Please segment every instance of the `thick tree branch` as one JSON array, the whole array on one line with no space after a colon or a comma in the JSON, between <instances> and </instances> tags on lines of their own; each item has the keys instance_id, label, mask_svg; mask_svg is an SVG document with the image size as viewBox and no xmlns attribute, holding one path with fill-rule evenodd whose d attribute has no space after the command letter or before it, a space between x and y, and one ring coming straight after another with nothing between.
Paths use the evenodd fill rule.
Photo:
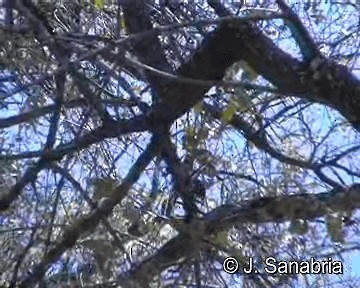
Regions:
<instances>
[{"instance_id":1,"label":"thick tree branch","mask_svg":"<svg viewBox=\"0 0 360 288\"><path fill-rule=\"evenodd\" d=\"M350 212L356 209L360 208L360 184L355 184L348 188L337 191L312 195L306 194L264 198L252 201L242 205L224 205L217 208L206 214L203 219L204 233L198 237L205 239L211 235L227 229L238 224L247 224L254 223L258 224L270 222L280 223L297 219L310 220L325 216L330 213L339 212ZM190 257L196 252L199 246L193 244L193 238L180 234L167 242L157 253L141 263L122 279L125 283L131 279L135 279L140 283L148 283L157 275L167 268L178 263L180 259ZM191 222L188 226L188 231L198 229L197 225L193 227Z\"/></svg>"},{"instance_id":2,"label":"thick tree branch","mask_svg":"<svg viewBox=\"0 0 360 288\"><path fill-rule=\"evenodd\" d=\"M278 87L280 91L306 99L312 102L322 103L330 106L337 110L352 124L354 128L360 131L360 115L358 112L360 108L360 82L346 67L326 59L315 58L309 66L297 60L277 47L271 40L262 34L260 30L253 25L247 24L242 24L235 27L229 23L225 23L215 32L218 45L217 48L228 59L235 61L244 60L257 72L273 84ZM219 60L225 58L220 56Z\"/></svg>"},{"instance_id":3,"label":"thick tree branch","mask_svg":"<svg viewBox=\"0 0 360 288\"><path fill-rule=\"evenodd\" d=\"M169 72L172 70L170 65L168 63L163 49L158 38L158 33L147 34L140 38L132 41L132 45L136 56L144 63L150 66L155 67L160 70ZM130 34L140 33L146 31L152 30L153 26L150 17L149 10L144 0L123 0L121 2L123 9L126 26ZM157 85L159 80L156 76L149 74L147 76L151 85Z\"/></svg>"},{"instance_id":4,"label":"thick tree branch","mask_svg":"<svg viewBox=\"0 0 360 288\"><path fill-rule=\"evenodd\" d=\"M291 94L309 101L322 103L334 107L360 132L360 82L343 66L323 58L316 58L310 63L301 62L280 49L255 26L244 22L228 21L206 37L201 46L193 55L191 59L177 71L177 75L195 79L212 80L221 80L227 68L237 61L244 60L258 73L286 94ZM281 222L296 219L309 220L326 215L330 211L348 211L360 207L359 186L355 184L351 188L340 192L315 195L297 195L274 198L264 198L241 206L221 207L210 212L204 218L205 236L225 229L237 223L248 223ZM156 130L159 123L170 123L182 115L202 99L209 88L196 85L184 85L174 80L170 81L159 81L158 92L162 101L154 106L150 113L143 117L135 118L124 123L125 127L116 122L106 126L104 130L99 129L69 144L58 147L56 154L41 159L44 163L40 165L40 161L33 170L28 170L25 174L30 176L24 177L20 182L22 186L16 188L5 201L0 200L0 210L7 207L19 195L21 190L47 162L49 158L57 156L56 161L71 151L77 151L108 137L115 137L122 133L126 133L134 123L139 124L135 131ZM63 237L60 243L48 253L30 276L22 283L22 287L27 287L39 280L49 265L58 259L65 250L73 246L82 233L96 226L100 213L108 215L113 207L123 198L129 188L150 160L148 159L128 173L133 173L113 195L107 210L97 209L88 216L78 221ZM156 275L183 257L189 257L197 248L193 246L191 237L181 234L168 242L157 254L145 261L130 273L130 276L147 283ZM157 67L155 62L151 66Z\"/></svg>"},{"instance_id":5,"label":"thick tree branch","mask_svg":"<svg viewBox=\"0 0 360 288\"><path fill-rule=\"evenodd\" d=\"M275 0L280 8L288 19L285 22L289 28L295 40L300 48L302 54L305 61L308 63L316 57L320 57L321 53L315 42L307 30L298 16L292 10L286 3L285 1L281 0Z\"/></svg>"},{"instance_id":6,"label":"thick tree branch","mask_svg":"<svg viewBox=\"0 0 360 288\"><path fill-rule=\"evenodd\" d=\"M268 222L279 223L300 219L303 220L313 220L317 218L326 216L330 213L334 213L345 212L350 213L354 210L360 208L360 184L356 183L347 188L338 189L334 189L329 192L314 194L289 195L276 197L266 197L251 201L238 207L222 209L216 209L208 213L205 217L210 232L212 229L219 230L226 229L234 224L249 223L255 223L259 224Z\"/></svg>"},{"instance_id":7,"label":"thick tree branch","mask_svg":"<svg viewBox=\"0 0 360 288\"><path fill-rule=\"evenodd\" d=\"M309 65L294 58L279 48L256 27L247 23L230 21L222 24L204 40L202 46L193 54L192 58L177 71L178 75L196 79L221 80L227 67L240 60L246 61L255 71L277 87L282 93L293 95L310 101L328 105L339 111L359 132L360 130L360 100L360 81L344 66L323 58L315 58ZM171 121L177 118L202 99L208 89L190 85L177 84L175 80L162 86L160 92L163 96L164 101L155 107L151 113L153 118L159 121Z\"/></svg>"}]
</instances>

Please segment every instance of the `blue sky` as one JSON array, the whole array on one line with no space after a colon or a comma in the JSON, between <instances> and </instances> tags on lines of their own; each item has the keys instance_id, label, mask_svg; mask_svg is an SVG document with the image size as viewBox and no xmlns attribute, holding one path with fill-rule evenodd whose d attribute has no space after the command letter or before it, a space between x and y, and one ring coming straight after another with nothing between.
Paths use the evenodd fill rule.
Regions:
<instances>
[{"instance_id":1,"label":"blue sky","mask_svg":"<svg viewBox=\"0 0 360 288\"><path fill-rule=\"evenodd\" d=\"M360 253L357 251L353 251L345 254L346 258L345 257L346 263L344 263L345 269L345 273L352 275L360 276ZM324 134L326 130L331 127L333 119L333 115L337 113L328 109L330 108L322 108L322 110L316 112L318 116L319 122ZM349 131L345 131L342 133L336 134L339 139L330 139L334 143L339 145L343 144L344 139L349 140L356 135L349 136ZM5 118L18 113L17 107L10 107L7 109L0 109L0 118ZM138 151L136 153L134 148L134 154L129 156L124 159L128 159L127 160L123 167L119 167L120 171L120 174L124 174L128 166L127 164L130 163L133 158ZM239 149L243 148L245 144L241 136L233 134L232 136L233 140L237 143ZM293 43L285 42L280 44L295 52L296 49L294 48ZM322 6L319 7L325 11L326 11L331 7L324 1ZM0 79L0 92L3 87L9 89L11 88L9 84L3 84ZM7 129L8 133L13 135L9 137L16 137L16 130L11 129ZM39 149L40 144L39 146L34 143L30 146L30 150L35 150ZM314 31L321 31L321 24L317 27L313 26ZM325 13L326 15L330 15L331 17L335 17L337 13L329 11L330 14ZM343 175L348 183L352 183L354 179L347 178ZM150 183L145 180L147 178L142 178L143 183L148 184ZM358 18L354 17L348 18L352 21L354 21ZM307 153L305 147L302 152ZM22 97L19 93L16 97ZM309 114L315 114L314 112ZM348 25L349 27L352 25Z\"/></svg>"}]
</instances>

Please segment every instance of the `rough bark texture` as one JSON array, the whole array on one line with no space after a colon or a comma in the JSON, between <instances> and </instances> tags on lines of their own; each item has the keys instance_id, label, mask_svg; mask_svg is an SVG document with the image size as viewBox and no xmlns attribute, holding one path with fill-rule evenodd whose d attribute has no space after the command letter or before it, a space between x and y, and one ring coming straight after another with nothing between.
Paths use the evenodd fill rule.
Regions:
<instances>
[{"instance_id":1,"label":"rough bark texture","mask_svg":"<svg viewBox=\"0 0 360 288\"><path fill-rule=\"evenodd\" d=\"M205 37L204 41L188 61L175 72L177 76L205 80L221 80L227 68L237 61L244 60L260 75L266 79L284 95L293 95L312 102L323 103L332 107L338 111L360 132L360 81L345 67L323 57L318 57L307 63L298 60L279 48L252 23L238 23L234 21L227 21L220 24L216 30ZM149 113L129 120L105 123L98 129L68 144L57 147L53 151L47 152L34 168L30 169L5 198L0 199L0 209L5 210L20 194L25 185L35 178L37 173L52 161L60 159L69 152L78 151L107 138L116 137L122 134L149 130L159 135L159 123L168 125L181 116L202 99L209 88L193 84L184 85L175 80L165 79L147 70L147 79L158 95L159 101L154 101ZM320 195L299 195L260 199L240 206L226 206L218 208L204 216L202 221L205 228L199 239L204 238L239 223L252 223L281 222L297 219L309 220L325 215L329 209L336 211L351 211L356 208L360 208L360 188L356 184L339 192L331 192ZM146 166L158 152L153 146L143 158L137 161L122 185L113 191L111 198L111 206L107 212L96 210L73 225L56 247L50 250L23 283L20 287L29 287L41 278L50 264L58 260L65 250L75 245L78 238L99 223L99 214L109 215L111 209L125 197L127 191L138 178ZM130 281L138 281L139 285L146 286L153 278L171 265L178 263L180 259L190 257L199 247L192 245L194 239L190 236L193 224L189 223L188 233L181 233L167 243L152 256L126 274L121 276L122 283L131 287ZM146 64L167 72L171 71L156 35L152 35L133 43L132 50ZM136 33L151 29L151 21L147 14L144 1L122 1L127 24L130 33ZM16 1L18 9L28 20L37 27L37 37L42 40L41 33L45 33L46 29L31 11L28 1ZM238 123L238 128L255 138L249 127L242 126ZM55 44L52 48L54 54L60 54ZM258 140L257 145L264 148L264 143Z\"/></svg>"}]
</instances>

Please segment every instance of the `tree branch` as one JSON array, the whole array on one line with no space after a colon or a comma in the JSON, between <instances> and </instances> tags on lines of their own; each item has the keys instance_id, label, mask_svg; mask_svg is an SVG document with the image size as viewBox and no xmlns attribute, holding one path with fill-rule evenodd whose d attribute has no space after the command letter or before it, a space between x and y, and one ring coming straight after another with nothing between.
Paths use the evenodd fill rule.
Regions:
<instances>
[{"instance_id":1,"label":"tree branch","mask_svg":"<svg viewBox=\"0 0 360 288\"><path fill-rule=\"evenodd\" d=\"M31 274L18 286L22 288L29 287L33 287L43 276L49 266L53 263L58 260L61 255L68 249L75 245L76 241L86 232L89 232L96 228L100 221L111 214L114 207L124 199L132 185L137 181L142 173L153 158L158 152L161 145L157 138L152 138L146 149L144 151L138 158L127 174L122 183L113 190L110 194L105 207L100 205L90 213L76 221L71 227L64 231L64 233L61 239L56 246L46 253L40 263L35 266Z\"/></svg>"},{"instance_id":2,"label":"tree branch","mask_svg":"<svg viewBox=\"0 0 360 288\"><path fill-rule=\"evenodd\" d=\"M310 220L324 216L329 213L340 212L350 212L360 207L360 184L355 184L346 189L313 195L306 194L264 198L258 199L239 206L233 205L223 205L207 213L203 219L204 233L198 237L205 239L211 235L227 229L237 224L264 223L271 222L280 223L297 219ZM154 255L150 257L128 273L122 276L125 283L130 282L131 278L141 283L149 283L157 275L167 268L178 263L180 259L189 257L198 250L198 246L193 244L193 239L182 234L180 234L169 241ZM197 229L190 224L188 226L188 230Z\"/></svg>"},{"instance_id":3,"label":"tree branch","mask_svg":"<svg viewBox=\"0 0 360 288\"><path fill-rule=\"evenodd\" d=\"M142 131L150 129L149 125L144 119L144 117L136 117L131 120L115 121L99 127L85 135L76 139L69 143L60 145L53 150L47 151L43 151L27 152L22 155L1 155L0 159L5 159L10 160L37 157L41 157L37 163L32 166L28 167L24 174L10 190L10 191L0 198L0 211L6 210L11 204L20 195L23 188L29 183L34 180L39 172L46 167L53 161L59 161L66 155L86 148L107 138L111 138L131 132Z\"/></svg>"},{"instance_id":4,"label":"tree branch","mask_svg":"<svg viewBox=\"0 0 360 288\"><path fill-rule=\"evenodd\" d=\"M131 43L135 51L136 56L144 63L150 66L155 67L160 70L169 72L172 70L171 67L167 61L164 51L158 39L158 32L154 31L154 33L144 35L144 36L138 39L134 39ZM130 34L139 33L146 31L152 30L153 26L150 17L149 11L144 0L123 0L122 4L126 26ZM153 75L149 74L146 76L152 85L157 86L159 79ZM152 95L156 98L157 95Z\"/></svg>"}]
</instances>

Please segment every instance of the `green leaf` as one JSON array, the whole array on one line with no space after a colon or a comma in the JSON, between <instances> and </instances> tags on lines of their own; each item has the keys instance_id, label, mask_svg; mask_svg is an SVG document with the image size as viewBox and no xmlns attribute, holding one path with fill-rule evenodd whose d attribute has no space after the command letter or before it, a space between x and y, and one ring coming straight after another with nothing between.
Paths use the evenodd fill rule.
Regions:
<instances>
[{"instance_id":1,"label":"green leaf","mask_svg":"<svg viewBox=\"0 0 360 288\"><path fill-rule=\"evenodd\" d=\"M235 101L239 112L242 112L253 109L252 108L252 100L251 98L242 87L239 87L235 88L233 93L234 93L233 101Z\"/></svg>"},{"instance_id":2,"label":"green leaf","mask_svg":"<svg viewBox=\"0 0 360 288\"><path fill-rule=\"evenodd\" d=\"M189 127L185 129L184 146L187 146L187 148L192 149L197 146L196 135L196 131L194 127Z\"/></svg>"},{"instance_id":3,"label":"green leaf","mask_svg":"<svg viewBox=\"0 0 360 288\"><path fill-rule=\"evenodd\" d=\"M294 220L296 221L292 221L289 228L289 232L293 233L294 234L303 235L307 233L308 231L308 225L307 221L299 220Z\"/></svg>"},{"instance_id":4,"label":"green leaf","mask_svg":"<svg viewBox=\"0 0 360 288\"><path fill-rule=\"evenodd\" d=\"M222 231L218 233L217 233L214 238L212 242L217 245L221 247L227 247L229 245L228 236L228 232L226 231Z\"/></svg>"},{"instance_id":5,"label":"green leaf","mask_svg":"<svg viewBox=\"0 0 360 288\"><path fill-rule=\"evenodd\" d=\"M344 241L344 237L342 229L343 221L343 215L340 213L339 213L335 215L328 215L326 218L326 227L330 237L334 242L338 242L343 243Z\"/></svg>"},{"instance_id":6,"label":"green leaf","mask_svg":"<svg viewBox=\"0 0 360 288\"><path fill-rule=\"evenodd\" d=\"M196 115L197 113L197 115L201 113L204 109L203 101L198 102L193 108Z\"/></svg>"},{"instance_id":7,"label":"green leaf","mask_svg":"<svg viewBox=\"0 0 360 288\"><path fill-rule=\"evenodd\" d=\"M101 10L104 9L105 5L105 0L95 0L95 3L94 3L97 8Z\"/></svg>"},{"instance_id":8,"label":"green leaf","mask_svg":"<svg viewBox=\"0 0 360 288\"><path fill-rule=\"evenodd\" d=\"M222 116L220 120L227 123L231 121L236 112L238 107L237 108L237 103L231 100L227 107L224 111Z\"/></svg>"},{"instance_id":9,"label":"green leaf","mask_svg":"<svg viewBox=\"0 0 360 288\"><path fill-rule=\"evenodd\" d=\"M240 63L240 67L243 69L242 80L246 80L251 81L256 80L258 76L258 74L253 68L249 66L247 62L243 61L239 61Z\"/></svg>"},{"instance_id":10,"label":"green leaf","mask_svg":"<svg viewBox=\"0 0 360 288\"><path fill-rule=\"evenodd\" d=\"M93 190L94 191L93 198L96 201L104 197L109 197L111 193L115 188L117 185L118 184L116 180L109 177L110 178L97 178L92 180Z\"/></svg>"}]
</instances>

